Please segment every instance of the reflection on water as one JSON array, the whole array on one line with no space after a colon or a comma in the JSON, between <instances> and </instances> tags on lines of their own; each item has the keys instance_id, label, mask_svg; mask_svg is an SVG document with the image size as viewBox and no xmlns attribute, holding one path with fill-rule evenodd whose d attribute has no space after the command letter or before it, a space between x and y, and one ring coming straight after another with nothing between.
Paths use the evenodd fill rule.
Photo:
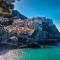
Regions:
<instances>
[{"instance_id":1,"label":"reflection on water","mask_svg":"<svg viewBox=\"0 0 60 60\"><path fill-rule=\"evenodd\" d=\"M60 60L60 48L55 48L57 47L53 48L46 48L32 49L30 48L22 49L8 50L9 51L6 50L2 50L4 51L2 52L7 51L5 54L0 54L0 60ZM0 51L1 53L1 48Z\"/></svg>"}]
</instances>

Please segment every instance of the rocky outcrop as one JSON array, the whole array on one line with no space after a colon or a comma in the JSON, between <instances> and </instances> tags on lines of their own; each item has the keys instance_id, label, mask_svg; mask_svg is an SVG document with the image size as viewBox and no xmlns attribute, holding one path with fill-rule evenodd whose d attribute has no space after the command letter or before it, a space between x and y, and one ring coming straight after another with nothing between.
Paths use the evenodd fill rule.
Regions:
<instances>
[{"instance_id":1,"label":"rocky outcrop","mask_svg":"<svg viewBox=\"0 0 60 60\"><path fill-rule=\"evenodd\" d=\"M51 19L48 19L44 17L35 17L37 18L27 19L28 21L31 20L35 22L31 25L34 25L35 29L34 27L35 30L32 34L32 35L25 34L19 35L18 36L20 43L21 41L24 45L26 43L27 44L31 44L35 43L40 44L53 44L59 41L60 37L60 36L57 36L60 34L58 30L54 24L53 23ZM24 42L25 43L23 43L23 42Z\"/></svg>"},{"instance_id":2,"label":"rocky outcrop","mask_svg":"<svg viewBox=\"0 0 60 60\"><path fill-rule=\"evenodd\" d=\"M5 27L3 26L4 29L5 29L5 33L3 38L6 36L8 38L5 39L7 44L10 44L10 45L17 45L17 46L23 45L23 46L30 46L31 45L32 46L32 45L40 46L41 44L54 44L58 42L60 42L59 38L60 39L60 34L57 28L56 27L53 23L51 19L48 19L46 17L36 17L31 19L25 19L26 17L21 17L19 14L15 16L19 16L17 17L18 19L15 19L12 24L8 26L5 26ZM21 18L20 20L19 18ZM12 37L14 37L14 39ZM15 44L16 41L16 44ZM34 30L32 31L32 30ZM7 34L5 35L5 34ZM17 38L15 39L15 38ZM16 12L17 13L17 12ZM19 17L20 16L20 17ZM1 24L2 25L2 24ZM2 31L3 32L3 31ZM31 33L32 32L32 33ZM31 33L31 34L30 33ZM2 35L3 36L3 35ZM12 38L12 39L11 38ZM17 39L17 40L16 39Z\"/></svg>"},{"instance_id":3,"label":"rocky outcrop","mask_svg":"<svg viewBox=\"0 0 60 60\"><path fill-rule=\"evenodd\" d=\"M55 25L52 20L53 19L51 19L44 17L35 17L30 19L20 13L18 12L20 11L14 10L14 4L11 3L15 2L15 0L11 1L13 0L7 0L9 1L5 0L0 0L0 43L3 44L3 43L6 44L10 44L12 47L12 45L15 46L13 45L21 47L31 46L36 47L37 45L37 47L41 45L41 44L45 45L50 44L50 45L54 44L58 42L60 42L60 33Z\"/></svg>"},{"instance_id":4,"label":"rocky outcrop","mask_svg":"<svg viewBox=\"0 0 60 60\"><path fill-rule=\"evenodd\" d=\"M11 17L14 17L20 19L18 18L22 19L26 19L28 18L20 13L18 12L20 11L14 10L13 11Z\"/></svg>"}]
</instances>

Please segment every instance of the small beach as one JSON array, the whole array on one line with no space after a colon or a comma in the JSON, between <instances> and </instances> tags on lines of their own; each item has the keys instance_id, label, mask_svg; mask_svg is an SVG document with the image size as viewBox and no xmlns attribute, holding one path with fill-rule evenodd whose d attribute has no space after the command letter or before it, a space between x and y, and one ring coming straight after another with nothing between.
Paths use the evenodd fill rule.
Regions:
<instances>
[{"instance_id":1,"label":"small beach","mask_svg":"<svg viewBox=\"0 0 60 60\"><path fill-rule=\"evenodd\" d=\"M21 51L19 49L9 50L6 49L0 52L0 60L19 60L18 53L18 51Z\"/></svg>"}]
</instances>

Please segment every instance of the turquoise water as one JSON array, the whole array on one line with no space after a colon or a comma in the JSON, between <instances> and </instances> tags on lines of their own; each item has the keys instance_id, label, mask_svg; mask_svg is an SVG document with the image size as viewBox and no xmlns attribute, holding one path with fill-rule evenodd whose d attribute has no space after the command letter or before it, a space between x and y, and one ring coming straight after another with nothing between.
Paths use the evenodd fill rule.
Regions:
<instances>
[{"instance_id":1,"label":"turquoise water","mask_svg":"<svg viewBox=\"0 0 60 60\"><path fill-rule=\"evenodd\" d=\"M57 47L53 48L45 48L33 49L30 48L26 49L22 49L23 52L21 53L20 54L18 50L18 55L20 58L20 60L60 60L60 48L55 48Z\"/></svg>"},{"instance_id":2,"label":"turquoise water","mask_svg":"<svg viewBox=\"0 0 60 60\"><path fill-rule=\"evenodd\" d=\"M3 49L3 50L4 51L0 50L0 60L60 60L60 48L58 47L54 47L50 48L41 48L35 49L31 48L21 49L7 50ZM2 53L1 54L1 52L2 52Z\"/></svg>"}]
</instances>

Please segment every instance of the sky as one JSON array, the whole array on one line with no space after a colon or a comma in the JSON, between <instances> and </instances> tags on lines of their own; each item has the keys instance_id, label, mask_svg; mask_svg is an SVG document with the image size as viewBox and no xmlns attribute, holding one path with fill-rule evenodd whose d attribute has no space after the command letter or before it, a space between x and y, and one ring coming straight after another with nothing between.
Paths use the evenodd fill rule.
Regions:
<instances>
[{"instance_id":1,"label":"sky","mask_svg":"<svg viewBox=\"0 0 60 60\"><path fill-rule=\"evenodd\" d=\"M22 14L30 18L38 16L43 16L44 17L51 18L56 26L57 26L57 27L60 32L60 0L23 0L19 1L16 1L15 4L15 9L17 10Z\"/></svg>"}]
</instances>

